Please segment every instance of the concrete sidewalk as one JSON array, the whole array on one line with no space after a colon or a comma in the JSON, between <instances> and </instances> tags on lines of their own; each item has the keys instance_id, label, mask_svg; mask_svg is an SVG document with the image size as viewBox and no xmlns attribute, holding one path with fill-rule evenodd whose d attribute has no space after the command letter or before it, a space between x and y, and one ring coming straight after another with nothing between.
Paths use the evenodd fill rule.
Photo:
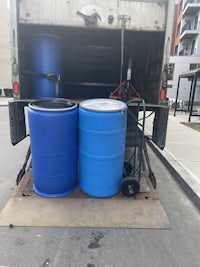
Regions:
<instances>
[{"instance_id":1,"label":"concrete sidewalk","mask_svg":"<svg viewBox=\"0 0 200 267\"><path fill-rule=\"evenodd\" d=\"M188 122L188 118L189 114L184 112L177 112L175 118L173 115L173 111L170 111L169 115L168 124L167 136L166 143L164 150L157 149L158 153L169 163L174 170L183 180L191 189L198 198L200 198L200 132L199 132L181 124L180 122ZM152 116L148 118L147 117L146 122L145 133L150 135L152 131L153 120ZM200 122L200 117L191 117L192 122Z\"/></svg>"}]
</instances>

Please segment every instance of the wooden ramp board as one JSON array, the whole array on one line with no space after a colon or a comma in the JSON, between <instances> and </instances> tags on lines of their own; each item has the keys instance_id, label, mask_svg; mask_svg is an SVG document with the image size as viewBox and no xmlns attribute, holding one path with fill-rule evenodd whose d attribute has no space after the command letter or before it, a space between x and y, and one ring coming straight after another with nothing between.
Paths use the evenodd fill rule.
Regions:
<instances>
[{"instance_id":1,"label":"wooden ramp board","mask_svg":"<svg viewBox=\"0 0 200 267\"><path fill-rule=\"evenodd\" d=\"M7 226L11 225L16 226L28 226L71 227L95 227L118 228L141 228L164 229L170 229L170 224L164 209L156 195L147 177L143 176L141 184L142 189L135 198L127 198L120 194L110 198L102 199L93 198L83 194L79 188L74 193L62 198L46 198L36 195L32 188L32 183L31 172L28 172L23 178L16 190L0 213L0 226Z\"/></svg>"}]
</instances>

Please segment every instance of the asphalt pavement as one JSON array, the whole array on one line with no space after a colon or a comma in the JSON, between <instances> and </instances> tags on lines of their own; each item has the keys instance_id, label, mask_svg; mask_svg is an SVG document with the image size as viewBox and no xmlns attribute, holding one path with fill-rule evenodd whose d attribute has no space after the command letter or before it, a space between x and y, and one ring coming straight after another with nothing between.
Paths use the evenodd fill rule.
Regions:
<instances>
[{"instance_id":1,"label":"asphalt pavement","mask_svg":"<svg viewBox=\"0 0 200 267\"><path fill-rule=\"evenodd\" d=\"M200 220L199 211L168 170L157 155L149 148L149 154L152 167L157 180L157 187L156 191L170 221L170 229L125 229L103 228L75 228L53 227L0 227L0 266L31 267L46 266L63 267L61 266L78 267L127 267L131 266L142 267L150 266L159 267L195 267L199 266L200 258L199 252L200 248L199 235L200 237ZM16 188L15 180L17 174L23 163L29 140L25 139L19 144L13 147L10 143L9 128L8 109L6 105L6 98L0 106L0 150L1 154L0 169L0 209L2 209ZM166 148L163 152L171 156L176 164L188 173L189 166L197 163L198 168L198 152L195 159L188 156L188 161L185 157L188 155L193 155L189 148L193 147L198 149L198 135L194 138L192 130L183 125L179 134L186 132L183 139L173 139L169 132L180 119L178 113L175 119L170 113ZM188 144L185 154L176 148L177 143L180 149L181 140ZM150 119L146 124L147 130L150 129L152 123ZM185 170L181 163L187 163ZM196 174L193 170L192 174L198 177L198 173ZM190 141L193 141L193 146L190 146ZM175 159L170 154L173 152ZM176 171L180 168L175 167Z\"/></svg>"}]
</instances>

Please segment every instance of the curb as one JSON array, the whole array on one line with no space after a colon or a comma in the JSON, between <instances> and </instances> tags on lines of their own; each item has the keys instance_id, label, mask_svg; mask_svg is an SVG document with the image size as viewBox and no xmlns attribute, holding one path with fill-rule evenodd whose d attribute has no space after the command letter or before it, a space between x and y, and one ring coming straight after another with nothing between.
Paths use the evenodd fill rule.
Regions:
<instances>
[{"instance_id":1,"label":"curb","mask_svg":"<svg viewBox=\"0 0 200 267\"><path fill-rule=\"evenodd\" d=\"M185 169L181 166L174 160L169 157L171 156L166 156L165 153L158 148L153 143L150 139L147 139L147 143L149 146L153 151L159 158L169 171L172 176L174 177L175 181L179 184L181 188L187 196L189 198L199 211L200 211L200 197L186 181L186 179L184 179L184 176L189 175Z\"/></svg>"}]
</instances>

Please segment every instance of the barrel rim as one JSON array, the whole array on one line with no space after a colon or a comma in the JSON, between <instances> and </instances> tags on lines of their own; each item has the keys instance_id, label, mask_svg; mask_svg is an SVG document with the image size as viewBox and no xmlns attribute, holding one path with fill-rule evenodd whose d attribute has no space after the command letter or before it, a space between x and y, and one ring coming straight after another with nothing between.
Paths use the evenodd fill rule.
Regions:
<instances>
[{"instance_id":1,"label":"barrel rim","mask_svg":"<svg viewBox=\"0 0 200 267\"><path fill-rule=\"evenodd\" d=\"M114 112L124 111L128 108L127 107L126 103L122 102L123 101L113 99L105 98L93 98L95 99L91 99L85 100L79 103L79 107L86 110L97 112L109 112L107 113ZM109 110L107 109L98 109L94 107L93 108L91 107L84 106L85 103L94 102L96 101L97 102L105 101L109 101L111 103L116 103L121 105L121 107L114 109Z\"/></svg>"},{"instance_id":2,"label":"barrel rim","mask_svg":"<svg viewBox=\"0 0 200 267\"><path fill-rule=\"evenodd\" d=\"M72 101L72 100L61 98L48 98L46 99L41 99L30 102L28 105L30 109L41 111L45 111L50 112L50 111L57 112L73 110L73 109L77 108L78 104ZM70 105L68 107L56 108L50 108L39 106L42 103L46 103L44 102L48 103L48 102L52 104L53 103L57 104L61 103L66 105Z\"/></svg>"}]
</instances>

